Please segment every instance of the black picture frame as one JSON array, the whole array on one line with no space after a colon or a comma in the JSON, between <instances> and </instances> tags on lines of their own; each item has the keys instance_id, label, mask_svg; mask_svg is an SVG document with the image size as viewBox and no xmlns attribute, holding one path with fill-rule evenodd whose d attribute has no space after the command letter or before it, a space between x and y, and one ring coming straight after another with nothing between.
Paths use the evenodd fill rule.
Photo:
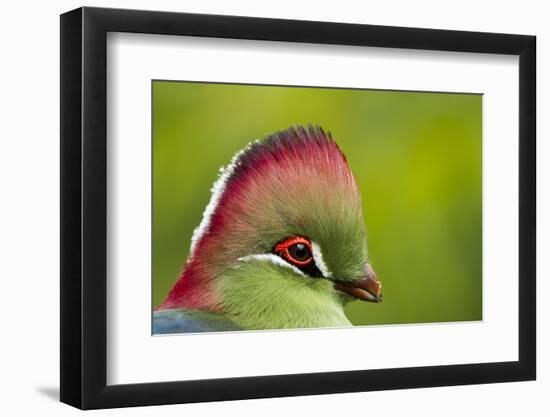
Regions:
<instances>
[{"instance_id":1,"label":"black picture frame","mask_svg":"<svg viewBox=\"0 0 550 417\"><path fill-rule=\"evenodd\" d=\"M163 12L94 8L83 7L61 15L61 358L61 401L79 408L86 409L320 394L532 380L536 378L536 201L535 86L536 38L532 36L288 20ZM265 376L107 386L107 316L106 312L107 284L106 254L107 242L107 180L106 41L108 32L123 32L292 42L517 55L519 62L519 361L505 362Z\"/></svg>"}]
</instances>

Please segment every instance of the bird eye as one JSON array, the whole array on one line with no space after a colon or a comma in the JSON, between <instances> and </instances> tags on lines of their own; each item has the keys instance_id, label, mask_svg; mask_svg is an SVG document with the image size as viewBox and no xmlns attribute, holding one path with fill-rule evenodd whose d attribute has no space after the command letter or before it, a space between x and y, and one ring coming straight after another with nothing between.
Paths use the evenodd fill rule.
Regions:
<instances>
[{"instance_id":1,"label":"bird eye","mask_svg":"<svg viewBox=\"0 0 550 417\"><path fill-rule=\"evenodd\" d=\"M308 248L305 244L301 243L296 243L288 248L288 252L291 257L295 260L301 262L305 262L311 259L312 256Z\"/></svg>"},{"instance_id":2,"label":"bird eye","mask_svg":"<svg viewBox=\"0 0 550 417\"><path fill-rule=\"evenodd\" d=\"M287 261L298 266L304 266L310 264L313 260L311 244L306 238L300 237L291 237L277 244L274 250L277 254Z\"/></svg>"}]
</instances>

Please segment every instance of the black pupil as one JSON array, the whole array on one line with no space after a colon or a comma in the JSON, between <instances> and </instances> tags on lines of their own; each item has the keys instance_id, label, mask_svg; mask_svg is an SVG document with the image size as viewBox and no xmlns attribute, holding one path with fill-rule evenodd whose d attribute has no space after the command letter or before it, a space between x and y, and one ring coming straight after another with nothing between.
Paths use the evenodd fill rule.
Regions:
<instances>
[{"instance_id":1,"label":"black pupil","mask_svg":"<svg viewBox=\"0 0 550 417\"><path fill-rule=\"evenodd\" d=\"M306 261L311 258L311 255L308 247L300 242L289 247L289 254L296 260L300 262L302 262Z\"/></svg>"}]
</instances>

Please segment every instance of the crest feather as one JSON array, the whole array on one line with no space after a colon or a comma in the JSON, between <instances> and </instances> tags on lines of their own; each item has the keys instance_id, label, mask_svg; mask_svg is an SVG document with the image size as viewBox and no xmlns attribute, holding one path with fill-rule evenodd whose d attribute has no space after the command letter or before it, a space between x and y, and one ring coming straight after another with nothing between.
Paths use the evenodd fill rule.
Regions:
<instances>
[{"instance_id":1,"label":"crest feather","mask_svg":"<svg viewBox=\"0 0 550 417\"><path fill-rule=\"evenodd\" d=\"M354 177L348 167L346 159L329 131L325 132L320 126L308 125L307 127L301 126L294 126L250 143L234 155L230 163L226 166L221 168L218 178L211 189L212 194L209 203L203 213L202 221L193 233L190 252L192 256L198 243L209 231L214 214L219 211L222 201L227 202L229 188L234 191L244 184L258 179L265 174L268 169L272 172L277 169L281 175L289 174L289 178L301 174L296 171L303 171L301 175L325 175L329 188L331 183L330 173L337 175L356 192L357 190Z\"/></svg>"}]
</instances>

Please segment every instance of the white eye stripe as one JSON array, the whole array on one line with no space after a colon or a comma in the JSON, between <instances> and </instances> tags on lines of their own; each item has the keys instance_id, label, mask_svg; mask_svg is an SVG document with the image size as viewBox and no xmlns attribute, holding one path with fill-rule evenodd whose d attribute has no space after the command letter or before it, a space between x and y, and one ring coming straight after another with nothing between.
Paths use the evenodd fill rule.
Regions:
<instances>
[{"instance_id":1,"label":"white eye stripe","mask_svg":"<svg viewBox=\"0 0 550 417\"><path fill-rule=\"evenodd\" d=\"M274 254L256 254L254 255L248 255L240 258L237 260L244 262L256 260L263 261L267 261L277 265L285 267L290 269L301 276L307 276L300 269L286 261L280 257ZM321 273L325 278L331 278L332 276L325 263L323 258L320 246L316 242L311 242L312 249L314 261L317 267Z\"/></svg>"},{"instance_id":2,"label":"white eye stripe","mask_svg":"<svg viewBox=\"0 0 550 417\"><path fill-rule=\"evenodd\" d=\"M278 256L273 254L257 254L255 255L248 255L240 258L237 260L244 262L257 260L270 262L276 265L285 267L290 269L294 272L302 276L306 276L301 270L287 262Z\"/></svg>"},{"instance_id":3,"label":"white eye stripe","mask_svg":"<svg viewBox=\"0 0 550 417\"><path fill-rule=\"evenodd\" d=\"M329 270L324 261L321 250L320 246L315 242L312 241L311 243L313 254L312 254L316 265L317 267L325 278L329 278L332 277L332 273Z\"/></svg>"}]
</instances>

